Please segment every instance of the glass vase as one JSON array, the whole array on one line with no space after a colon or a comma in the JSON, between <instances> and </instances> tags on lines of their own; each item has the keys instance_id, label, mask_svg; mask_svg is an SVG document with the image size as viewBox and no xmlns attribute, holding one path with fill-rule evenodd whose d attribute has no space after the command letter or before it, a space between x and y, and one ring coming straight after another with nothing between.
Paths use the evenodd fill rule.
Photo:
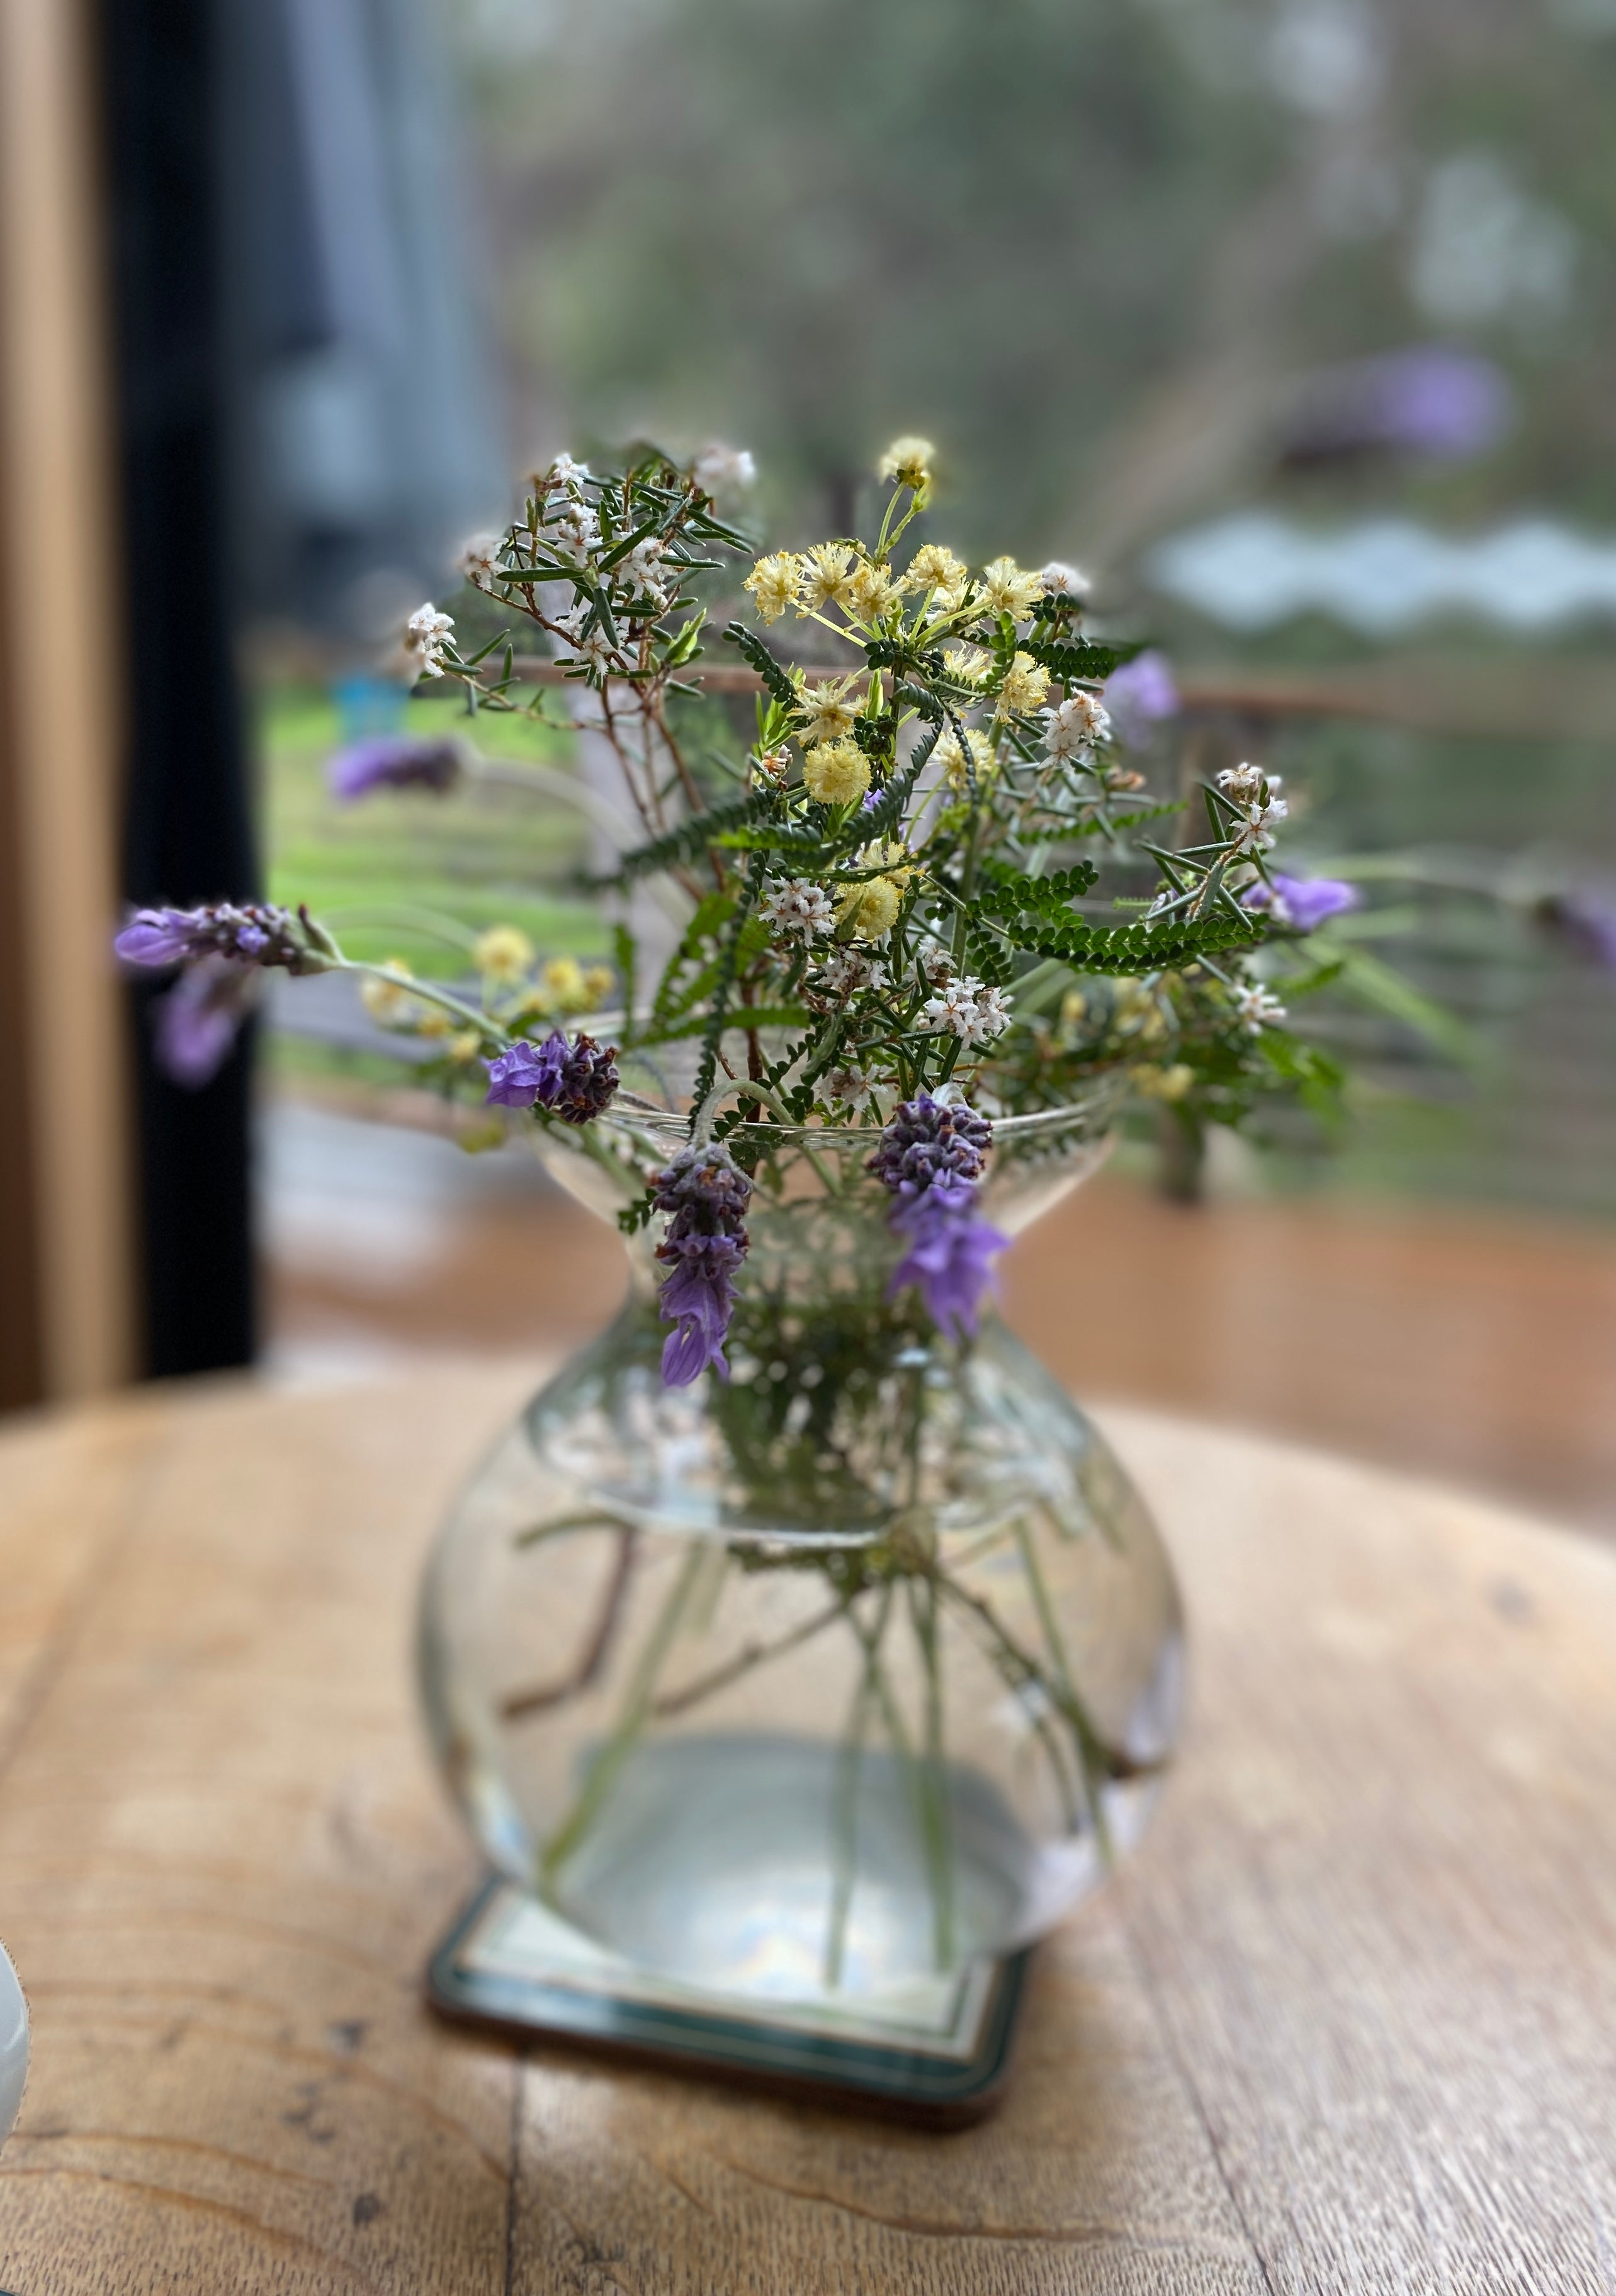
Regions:
<instances>
[{"instance_id":1,"label":"glass vase","mask_svg":"<svg viewBox=\"0 0 1616 2296\"><path fill-rule=\"evenodd\" d=\"M904 1245L887 1226L892 1201L865 1168L878 1133L757 1125L730 1136L759 1152L726 1382L710 1372L686 1389L664 1387L652 1235L631 1237L629 1293L615 1322L534 1398L471 1480L439 1537L423 1587L419 1643L422 1694L447 1779L490 1859L580 1932L663 1976L734 1994L869 1998L1027 1943L1063 1915L1138 1835L1171 1750L1180 1713L1180 1613L1171 1571L1144 1506L1095 1426L991 1311L972 1338L940 1334L914 1292L890 1289ZM1026 1226L1103 1160L1109 1103L1091 1102L998 1123L982 1210L1006 1234ZM684 1119L619 1106L575 1150L546 1134L542 1152L564 1185L606 1215L633 1201L685 1139Z\"/></svg>"}]
</instances>

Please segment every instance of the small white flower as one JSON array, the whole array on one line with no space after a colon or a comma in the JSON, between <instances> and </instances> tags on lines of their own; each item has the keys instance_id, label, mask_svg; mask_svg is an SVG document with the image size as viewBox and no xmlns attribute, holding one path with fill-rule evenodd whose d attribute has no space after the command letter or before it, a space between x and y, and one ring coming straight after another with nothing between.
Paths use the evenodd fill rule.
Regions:
<instances>
[{"instance_id":1,"label":"small white flower","mask_svg":"<svg viewBox=\"0 0 1616 2296\"><path fill-rule=\"evenodd\" d=\"M823 888L804 878L767 881L760 907L761 914L779 932L795 934L807 940L831 931L834 920L833 902Z\"/></svg>"},{"instance_id":2,"label":"small white flower","mask_svg":"<svg viewBox=\"0 0 1616 2296\"><path fill-rule=\"evenodd\" d=\"M653 536L636 545L615 570L616 579L634 598L649 600L660 612L667 607L671 594L660 571L665 545Z\"/></svg>"},{"instance_id":3,"label":"small white flower","mask_svg":"<svg viewBox=\"0 0 1616 2296\"><path fill-rule=\"evenodd\" d=\"M1070 693L1058 706L1041 710L1046 755L1056 763L1083 762L1095 743L1110 737L1111 725L1110 714L1097 698L1079 689Z\"/></svg>"},{"instance_id":4,"label":"small white flower","mask_svg":"<svg viewBox=\"0 0 1616 2296\"><path fill-rule=\"evenodd\" d=\"M1267 776L1260 767L1243 762L1237 767L1220 770L1216 776L1219 789L1235 804L1245 804L1259 797L1265 783L1271 793L1277 791L1282 785L1282 776Z\"/></svg>"},{"instance_id":5,"label":"small white flower","mask_svg":"<svg viewBox=\"0 0 1616 2296\"><path fill-rule=\"evenodd\" d=\"M573 565L583 566L601 545L601 535L598 518L587 506L567 504L552 530L547 510L545 541L554 555Z\"/></svg>"},{"instance_id":6,"label":"small white flower","mask_svg":"<svg viewBox=\"0 0 1616 2296\"><path fill-rule=\"evenodd\" d=\"M429 603L417 609L407 619L404 645L407 653L419 657L419 676L425 677L442 676L446 654L451 648L450 634L454 627L453 619Z\"/></svg>"},{"instance_id":7,"label":"small white flower","mask_svg":"<svg viewBox=\"0 0 1616 2296\"><path fill-rule=\"evenodd\" d=\"M826 1080L826 1097L833 1104L841 1105L856 1111L870 1102L874 1090L874 1080L863 1071L846 1068L839 1068L832 1071Z\"/></svg>"},{"instance_id":8,"label":"small white flower","mask_svg":"<svg viewBox=\"0 0 1616 2296\"><path fill-rule=\"evenodd\" d=\"M860 988L885 989L889 978L886 965L859 948L843 945L830 952L814 975L815 988L840 997Z\"/></svg>"},{"instance_id":9,"label":"small white flower","mask_svg":"<svg viewBox=\"0 0 1616 2296\"><path fill-rule=\"evenodd\" d=\"M730 490L739 491L751 488L756 480L756 465L751 453L713 441L701 449L693 466L692 476L695 485L710 496Z\"/></svg>"},{"instance_id":10,"label":"small white flower","mask_svg":"<svg viewBox=\"0 0 1616 2296\"><path fill-rule=\"evenodd\" d=\"M1288 1016L1282 1002L1267 989L1258 985L1251 985L1238 990L1235 998L1236 1016L1251 1035L1259 1035L1264 1027L1283 1021Z\"/></svg>"},{"instance_id":11,"label":"small white flower","mask_svg":"<svg viewBox=\"0 0 1616 2296\"><path fill-rule=\"evenodd\" d=\"M1039 578L1046 593L1082 602L1087 596L1090 586L1088 578L1079 570L1063 562L1051 561L1041 570Z\"/></svg>"},{"instance_id":12,"label":"small white flower","mask_svg":"<svg viewBox=\"0 0 1616 2296\"><path fill-rule=\"evenodd\" d=\"M497 534L484 532L472 536L463 545L455 562L457 570L476 586L482 586L491 580L504 547L504 537Z\"/></svg>"},{"instance_id":13,"label":"small white flower","mask_svg":"<svg viewBox=\"0 0 1616 2296\"><path fill-rule=\"evenodd\" d=\"M590 478L588 465L576 462L569 454L562 453L555 457L546 475L550 487L575 489Z\"/></svg>"},{"instance_id":14,"label":"small white flower","mask_svg":"<svg viewBox=\"0 0 1616 2296\"><path fill-rule=\"evenodd\" d=\"M968 975L945 982L922 1009L921 1027L932 1031L950 1030L966 1046L983 1045L992 1041L1010 1025L1011 1016L1005 1004L1003 991Z\"/></svg>"},{"instance_id":15,"label":"small white flower","mask_svg":"<svg viewBox=\"0 0 1616 2296\"><path fill-rule=\"evenodd\" d=\"M1230 849L1236 854L1248 854L1270 849L1274 842L1273 830L1286 818L1288 812L1287 801L1270 794L1267 801L1252 800L1239 807L1236 819L1229 824L1228 836Z\"/></svg>"},{"instance_id":16,"label":"small white flower","mask_svg":"<svg viewBox=\"0 0 1616 2296\"><path fill-rule=\"evenodd\" d=\"M935 988L939 988L954 979L954 964L950 954L938 943L929 943L922 947L919 955L920 968L927 981Z\"/></svg>"}]
</instances>

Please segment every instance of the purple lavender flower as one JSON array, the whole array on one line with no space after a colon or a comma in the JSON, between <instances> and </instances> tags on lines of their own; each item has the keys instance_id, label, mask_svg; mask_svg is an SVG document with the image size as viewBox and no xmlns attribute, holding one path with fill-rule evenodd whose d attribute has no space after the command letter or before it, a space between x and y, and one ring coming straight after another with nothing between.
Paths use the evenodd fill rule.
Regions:
<instances>
[{"instance_id":1,"label":"purple lavender flower","mask_svg":"<svg viewBox=\"0 0 1616 2296\"><path fill-rule=\"evenodd\" d=\"M726 1381L730 1371L723 1349L734 1307L734 1275L745 1255L745 1243L727 1235L689 1234L658 1246L658 1256L671 1266L660 1292L661 1318L677 1325L664 1343L660 1368L665 1385L687 1386L710 1366Z\"/></svg>"},{"instance_id":2,"label":"purple lavender flower","mask_svg":"<svg viewBox=\"0 0 1616 2296\"><path fill-rule=\"evenodd\" d=\"M340 802L350 803L381 788L424 787L441 793L453 786L463 769L460 746L451 738L414 735L400 733L379 733L357 740L333 756L327 766L327 783L332 795Z\"/></svg>"},{"instance_id":3,"label":"purple lavender flower","mask_svg":"<svg viewBox=\"0 0 1616 2296\"><path fill-rule=\"evenodd\" d=\"M1267 913L1275 923L1303 934L1310 932L1330 917L1358 907L1362 898L1359 890L1347 882L1325 879L1304 880L1276 872L1271 884L1259 880L1242 896L1242 906Z\"/></svg>"},{"instance_id":4,"label":"purple lavender flower","mask_svg":"<svg viewBox=\"0 0 1616 2296\"><path fill-rule=\"evenodd\" d=\"M956 1338L974 1333L980 1297L992 1280L990 1263L1009 1240L976 1213L976 1185L992 1136L991 1122L963 1103L940 1103L924 1092L897 1109L868 1167L898 1199L888 1225L906 1242L907 1250L889 1280L888 1297L911 1284L919 1287L927 1311L941 1331Z\"/></svg>"},{"instance_id":5,"label":"purple lavender flower","mask_svg":"<svg viewBox=\"0 0 1616 2296\"><path fill-rule=\"evenodd\" d=\"M1116 736L1128 748L1142 748L1149 742L1155 725L1177 716L1182 703L1167 656L1158 649L1148 649L1116 670L1105 685L1104 700Z\"/></svg>"},{"instance_id":6,"label":"purple lavender flower","mask_svg":"<svg viewBox=\"0 0 1616 2296\"><path fill-rule=\"evenodd\" d=\"M490 1083L485 1104L521 1108L542 1105L570 1124L583 1125L603 1111L615 1094L619 1081L614 1046L603 1049L589 1037L581 1033L570 1046L562 1030L554 1029L537 1046L520 1039L488 1064Z\"/></svg>"},{"instance_id":7,"label":"purple lavender flower","mask_svg":"<svg viewBox=\"0 0 1616 2296\"><path fill-rule=\"evenodd\" d=\"M964 1103L941 1103L923 1091L910 1102L899 1104L882 1133L880 1146L866 1165L892 1191L908 1198L929 1187L945 1173L968 1183L979 1177L992 1136L991 1123Z\"/></svg>"},{"instance_id":8,"label":"purple lavender flower","mask_svg":"<svg viewBox=\"0 0 1616 2296\"><path fill-rule=\"evenodd\" d=\"M218 902L188 909L163 906L137 909L114 940L114 950L127 964L152 968L194 963L211 955L221 955L263 966L282 966L295 974L327 970L331 958L314 943L308 916L273 905Z\"/></svg>"},{"instance_id":9,"label":"purple lavender flower","mask_svg":"<svg viewBox=\"0 0 1616 2296\"><path fill-rule=\"evenodd\" d=\"M910 1283L919 1288L927 1312L944 1335L957 1338L975 1334L981 1296L995 1282L991 1263L1010 1240L975 1212L976 1186L946 1170L922 1193L898 1206L890 1222L893 1231L907 1240L908 1249L889 1280L889 1298Z\"/></svg>"},{"instance_id":10,"label":"purple lavender flower","mask_svg":"<svg viewBox=\"0 0 1616 2296\"><path fill-rule=\"evenodd\" d=\"M240 1026L254 999L257 974L253 966L226 956L213 955L186 968L173 986L156 999L152 1009L157 1065L172 1082L188 1090L200 1089L213 1078L229 1054Z\"/></svg>"},{"instance_id":11,"label":"purple lavender flower","mask_svg":"<svg viewBox=\"0 0 1616 2296\"><path fill-rule=\"evenodd\" d=\"M721 1145L691 1144L653 1178L655 1209L669 1217L669 1224L655 1255L670 1269L660 1288L660 1317L677 1325L664 1344L660 1368L665 1385L688 1386L709 1366L726 1380L730 1370L723 1350L734 1305L733 1277L750 1247L744 1221L753 1186Z\"/></svg>"},{"instance_id":12,"label":"purple lavender flower","mask_svg":"<svg viewBox=\"0 0 1616 2296\"><path fill-rule=\"evenodd\" d=\"M520 1108L532 1107L538 1101L549 1105L559 1085L562 1066L567 1052L567 1041L562 1031L554 1030L538 1046L525 1039L518 1040L488 1064L490 1080L485 1104Z\"/></svg>"}]
</instances>

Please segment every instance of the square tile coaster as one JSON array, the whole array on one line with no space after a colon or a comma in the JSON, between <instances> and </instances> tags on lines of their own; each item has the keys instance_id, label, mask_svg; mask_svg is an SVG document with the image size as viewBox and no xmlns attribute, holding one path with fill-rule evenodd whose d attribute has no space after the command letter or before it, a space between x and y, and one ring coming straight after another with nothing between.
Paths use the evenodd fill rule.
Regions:
<instances>
[{"instance_id":1,"label":"square tile coaster","mask_svg":"<svg viewBox=\"0 0 1616 2296\"><path fill-rule=\"evenodd\" d=\"M991 2109L1007 2071L1028 1953L978 1962L956 1973L882 1997L879 2009L726 1995L660 1979L585 1939L508 1882L488 1881L458 1918L430 1962L427 1989L431 2005L449 2018L778 2089L805 2097L941 2123L967 2121Z\"/></svg>"}]
</instances>

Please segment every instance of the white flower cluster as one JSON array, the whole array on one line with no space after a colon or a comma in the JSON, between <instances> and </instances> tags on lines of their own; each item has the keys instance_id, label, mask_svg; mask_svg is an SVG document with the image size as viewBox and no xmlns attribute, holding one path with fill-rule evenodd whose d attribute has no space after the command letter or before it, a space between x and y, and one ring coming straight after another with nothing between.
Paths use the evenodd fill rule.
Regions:
<instances>
[{"instance_id":1,"label":"white flower cluster","mask_svg":"<svg viewBox=\"0 0 1616 2296\"><path fill-rule=\"evenodd\" d=\"M1087 598L1090 586L1087 576L1065 562L1052 561L1041 570L1040 578L1045 593L1080 603Z\"/></svg>"},{"instance_id":2,"label":"white flower cluster","mask_svg":"<svg viewBox=\"0 0 1616 2296\"><path fill-rule=\"evenodd\" d=\"M874 1088L874 1081L865 1071L846 1068L838 1068L831 1071L825 1081L825 1096L831 1103L857 1111L872 1101Z\"/></svg>"},{"instance_id":3,"label":"white flower cluster","mask_svg":"<svg viewBox=\"0 0 1616 2296\"><path fill-rule=\"evenodd\" d=\"M455 561L456 569L468 581L480 587L487 586L493 579L497 564L504 548L505 537L500 535L484 532L471 537L463 545Z\"/></svg>"},{"instance_id":4,"label":"white flower cluster","mask_svg":"<svg viewBox=\"0 0 1616 2296\"><path fill-rule=\"evenodd\" d=\"M1285 1005L1268 990L1259 985L1250 985L1238 989L1235 997L1235 1015L1251 1035L1259 1035L1265 1027L1283 1021L1287 1016Z\"/></svg>"},{"instance_id":5,"label":"white flower cluster","mask_svg":"<svg viewBox=\"0 0 1616 2296\"><path fill-rule=\"evenodd\" d=\"M1218 772L1217 778L1220 789L1236 809L1236 820L1231 824L1229 838L1231 851L1239 856L1271 849L1274 840L1273 831L1288 816L1288 804L1277 794L1282 785L1280 775L1267 776L1261 768L1248 763Z\"/></svg>"},{"instance_id":6,"label":"white flower cluster","mask_svg":"<svg viewBox=\"0 0 1616 2296\"><path fill-rule=\"evenodd\" d=\"M658 614L665 611L670 602L671 591L660 570L665 545L653 536L636 545L613 570L614 579L637 601L648 603Z\"/></svg>"},{"instance_id":7,"label":"white flower cluster","mask_svg":"<svg viewBox=\"0 0 1616 2296\"><path fill-rule=\"evenodd\" d=\"M838 946L828 954L812 978L815 989L840 997L863 988L883 990L890 985L887 965L862 949L849 946Z\"/></svg>"},{"instance_id":8,"label":"white flower cluster","mask_svg":"<svg viewBox=\"0 0 1616 2296\"><path fill-rule=\"evenodd\" d=\"M570 657L582 662L593 672L601 676L628 669L627 658L611 644L603 627L598 623L592 628L587 627L593 610L587 603L578 603L568 613L555 618L555 626L570 651Z\"/></svg>"},{"instance_id":9,"label":"white flower cluster","mask_svg":"<svg viewBox=\"0 0 1616 2296\"><path fill-rule=\"evenodd\" d=\"M759 912L777 932L799 936L807 940L831 931L835 919L833 902L823 888L802 877L786 880L767 880Z\"/></svg>"},{"instance_id":10,"label":"white flower cluster","mask_svg":"<svg viewBox=\"0 0 1616 2296\"><path fill-rule=\"evenodd\" d=\"M1009 1027L1012 1017L1005 1004L1003 991L968 975L945 981L923 1006L920 1025L930 1031L951 1030L967 1047L991 1043Z\"/></svg>"},{"instance_id":11,"label":"white flower cluster","mask_svg":"<svg viewBox=\"0 0 1616 2296\"><path fill-rule=\"evenodd\" d=\"M452 646L453 618L427 603L412 613L406 623L404 643L406 653L417 659L417 674L424 678L443 676L446 658Z\"/></svg>"},{"instance_id":12,"label":"white flower cluster","mask_svg":"<svg viewBox=\"0 0 1616 2296\"><path fill-rule=\"evenodd\" d=\"M1095 743L1110 738L1111 717L1099 699L1079 689L1071 692L1058 706L1041 710L1046 755L1054 763L1082 763L1087 759Z\"/></svg>"},{"instance_id":13,"label":"white flower cluster","mask_svg":"<svg viewBox=\"0 0 1616 2296\"><path fill-rule=\"evenodd\" d=\"M749 489L756 480L756 464L751 453L712 441L697 455L691 473L695 485L709 496Z\"/></svg>"}]
</instances>

